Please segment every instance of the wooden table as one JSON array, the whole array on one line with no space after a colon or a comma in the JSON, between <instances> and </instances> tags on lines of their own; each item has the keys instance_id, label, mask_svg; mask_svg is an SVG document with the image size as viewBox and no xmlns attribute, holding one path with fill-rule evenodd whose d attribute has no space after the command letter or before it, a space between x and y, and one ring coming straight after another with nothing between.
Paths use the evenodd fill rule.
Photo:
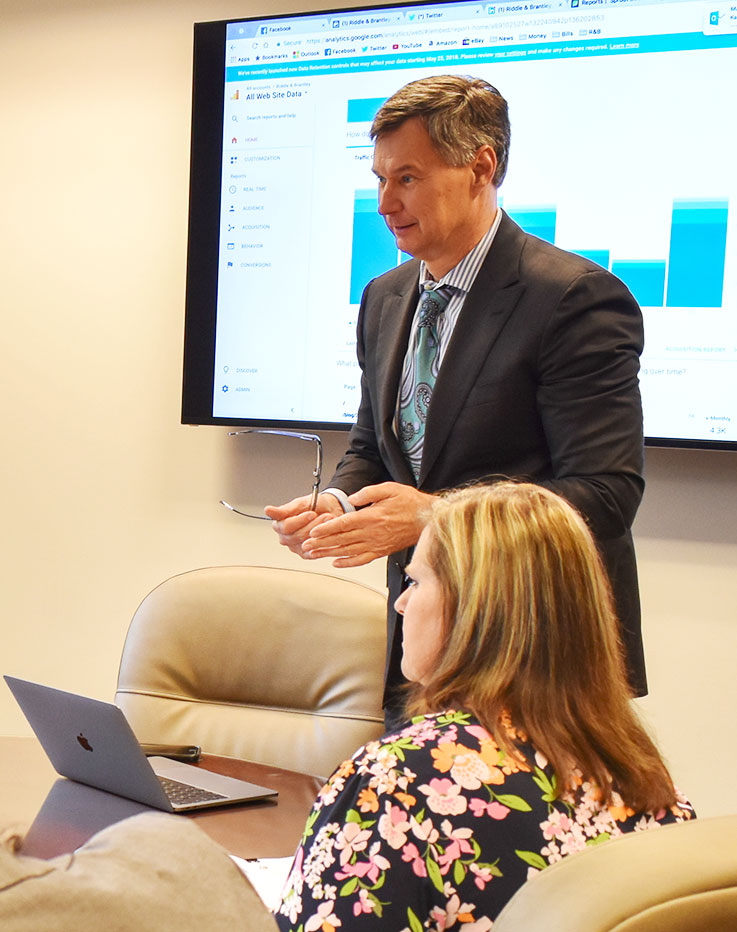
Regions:
<instances>
[{"instance_id":1,"label":"wooden table","mask_svg":"<svg viewBox=\"0 0 737 932\"><path fill-rule=\"evenodd\" d=\"M16 824L29 829L22 851L43 858L72 850L106 825L149 808L140 804L58 777L35 738L17 737L0 737L0 825ZM293 853L301 836L311 805L322 783L320 778L265 765L204 754L198 766L275 789L279 794L277 799L218 808L174 817L194 819L203 830L231 853L244 858L289 856Z\"/></svg>"}]
</instances>

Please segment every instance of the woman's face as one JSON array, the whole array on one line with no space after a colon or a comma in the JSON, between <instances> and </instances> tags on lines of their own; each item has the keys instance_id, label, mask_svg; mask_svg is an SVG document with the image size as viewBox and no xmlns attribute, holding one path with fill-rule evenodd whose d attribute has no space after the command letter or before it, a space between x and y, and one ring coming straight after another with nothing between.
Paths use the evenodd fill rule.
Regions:
<instances>
[{"instance_id":1,"label":"woman's face","mask_svg":"<svg viewBox=\"0 0 737 932\"><path fill-rule=\"evenodd\" d=\"M412 559L406 570L411 583L395 602L395 608L403 617L403 645L402 672L408 680L425 684L440 648L443 626L443 608L441 587L437 577L429 565L427 557L431 539L429 530L425 529L421 535Z\"/></svg>"}]
</instances>

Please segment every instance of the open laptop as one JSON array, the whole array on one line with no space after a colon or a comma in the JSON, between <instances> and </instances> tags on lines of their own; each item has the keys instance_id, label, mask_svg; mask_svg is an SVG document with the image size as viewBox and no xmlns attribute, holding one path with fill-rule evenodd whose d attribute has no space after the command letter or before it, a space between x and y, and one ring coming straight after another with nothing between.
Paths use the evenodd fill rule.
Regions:
<instances>
[{"instance_id":1,"label":"open laptop","mask_svg":"<svg viewBox=\"0 0 737 932\"><path fill-rule=\"evenodd\" d=\"M121 710L115 705L6 675L4 678L55 769L61 775L96 788L169 812L187 812L198 809L277 797L277 792L271 789L214 773L188 764L160 757L147 758Z\"/></svg>"}]
</instances>

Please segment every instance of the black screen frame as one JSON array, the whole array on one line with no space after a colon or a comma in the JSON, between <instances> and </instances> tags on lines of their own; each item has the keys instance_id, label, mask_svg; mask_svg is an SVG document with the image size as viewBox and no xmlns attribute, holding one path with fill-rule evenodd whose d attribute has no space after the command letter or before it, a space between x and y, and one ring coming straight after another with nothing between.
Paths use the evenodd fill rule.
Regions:
<instances>
[{"instance_id":1,"label":"black screen frame","mask_svg":"<svg viewBox=\"0 0 737 932\"><path fill-rule=\"evenodd\" d=\"M277 15L247 17L194 24L190 182L181 421L185 425L204 426L255 427L309 431L350 431L353 423L279 419L233 418L213 416L214 376L222 166L222 147L225 85L223 80L227 24L292 17L300 13L285 13ZM302 15L339 13L349 8L309 10ZM377 9L397 4L385 4L370 7Z\"/></svg>"}]
</instances>

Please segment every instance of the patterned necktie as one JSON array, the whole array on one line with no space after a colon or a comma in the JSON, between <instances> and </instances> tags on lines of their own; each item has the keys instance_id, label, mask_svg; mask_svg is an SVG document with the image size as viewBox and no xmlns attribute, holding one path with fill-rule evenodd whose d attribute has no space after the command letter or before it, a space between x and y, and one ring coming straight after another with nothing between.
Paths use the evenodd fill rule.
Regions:
<instances>
[{"instance_id":1,"label":"patterned necktie","mask_svg":"<svg viewBox=\"0 0 737 932\"><path fill-rule=\"evenodd\" d=\"M417 481L419 476L427 414L439 367L439 344L437 328L438 317L445 309L451 296L438 289L430 288L426 285L420 301L415 354L410 363L409 371L405 373L400 391L399 410L399 440Z\"/></svg>"}]
</instances>

